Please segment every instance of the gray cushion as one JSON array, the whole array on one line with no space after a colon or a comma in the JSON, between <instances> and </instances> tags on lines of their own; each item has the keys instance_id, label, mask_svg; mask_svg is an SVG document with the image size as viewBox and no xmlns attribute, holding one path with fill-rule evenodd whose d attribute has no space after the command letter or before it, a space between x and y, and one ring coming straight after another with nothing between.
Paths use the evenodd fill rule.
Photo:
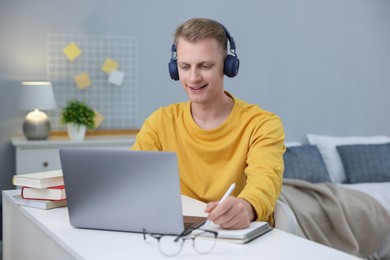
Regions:
<instances>
[{"instance_id":1,"label":"gray cushion","mask_svg":"<svg viewBox=\"0 0 390 260\"><path fill-rule=\"evenodd\" d=\"M301 145L303 146L288 147L284 155L285 170L284 171L284 178L297 179L305 180L312 183L329 182L331 181L325 165L322 158L318 148L314 145Z\"/></svg>"},{"instance_id":2,"label":"gray cushion","mask_svg":"<svg viewBox=\"0 0 390 260\"><path fill-rule=\"evenodd\" d=\"M375 182L386 182L390 181L390 142L385 144L347 145L336 147L342 161L346 175L348 183Z\"/></svg>"}]
</instances>

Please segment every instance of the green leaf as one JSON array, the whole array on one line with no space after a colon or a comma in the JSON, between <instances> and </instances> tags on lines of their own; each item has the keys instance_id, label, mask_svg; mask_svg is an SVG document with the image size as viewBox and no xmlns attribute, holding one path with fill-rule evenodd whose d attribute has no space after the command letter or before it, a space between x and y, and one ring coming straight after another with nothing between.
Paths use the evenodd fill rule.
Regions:
<instances>
[{"instance_id":1,"label":"green leaf","mask_svg":"<svg viewBox=\"0 0 390 260\"><path fill-rule=\"evenodd\" d=\"M94 118L94 112L92 108L84 101L82 101L74 99L75 100L71 100L67 103L66 107L63 108L61 116L61 122L62 124L73 123L79 125L85 125L88 129L92 129L95 127Z\"/></svg>"}]
</instances>

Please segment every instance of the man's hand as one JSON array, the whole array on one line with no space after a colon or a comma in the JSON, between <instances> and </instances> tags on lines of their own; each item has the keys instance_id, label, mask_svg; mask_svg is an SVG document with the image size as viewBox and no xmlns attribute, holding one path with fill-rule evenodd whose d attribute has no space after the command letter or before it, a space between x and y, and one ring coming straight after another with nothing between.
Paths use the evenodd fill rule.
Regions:
<instances>
[{"instance_id":1,"label":"man's hand","mask_svg":"<svg viewBox=\"0 0 390 260\"><path fill-rule=\"evenodd\" d=\"M208 219L216 224L218 224L222 227L228 229L240 229L248 227L251 221L253 221L255 217L255 213L250 203L245 200L240 198L236 198L232 196L228 196L222 203L218 205L218 201L208 203L208 204L205 210L206 213L209 213Z\"/></svg>"}]
</instances>

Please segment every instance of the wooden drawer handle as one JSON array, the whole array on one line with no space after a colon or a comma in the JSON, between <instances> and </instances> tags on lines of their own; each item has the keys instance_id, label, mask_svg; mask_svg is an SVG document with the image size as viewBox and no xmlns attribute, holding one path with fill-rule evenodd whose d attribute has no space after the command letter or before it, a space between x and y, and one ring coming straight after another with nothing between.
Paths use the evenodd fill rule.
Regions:
<instances>
[{"instance_id":1,"label":"wooden drawer handle","mask_svg":"<svg viewBox=\"0 0 390 260\"><path fill-rule=\"evenodd\" d=\"M46 161L44 162L43 163L43 167L47 168L49 165L50 164Z\"/></svg>"}]
</instances>

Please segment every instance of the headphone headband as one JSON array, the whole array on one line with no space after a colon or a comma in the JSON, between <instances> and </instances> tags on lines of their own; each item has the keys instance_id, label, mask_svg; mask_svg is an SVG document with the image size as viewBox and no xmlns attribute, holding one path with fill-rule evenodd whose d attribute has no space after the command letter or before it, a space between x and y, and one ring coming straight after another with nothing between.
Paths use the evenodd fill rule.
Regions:
<instances>
[{"instance_id":1,"label":"headphone headband","mask_svg":"<svg viewBox=\"0 0 390 260\"><path fill-rule=\"evenodd\" d=\"M230 47L230 51L235 54L236 49L236 45L234 39L230 34L229 32L224 25L220 24L224 30L227 38L229 42ZM231 51L234 50L234 52Z\"/></svg>"}]
</instances>

